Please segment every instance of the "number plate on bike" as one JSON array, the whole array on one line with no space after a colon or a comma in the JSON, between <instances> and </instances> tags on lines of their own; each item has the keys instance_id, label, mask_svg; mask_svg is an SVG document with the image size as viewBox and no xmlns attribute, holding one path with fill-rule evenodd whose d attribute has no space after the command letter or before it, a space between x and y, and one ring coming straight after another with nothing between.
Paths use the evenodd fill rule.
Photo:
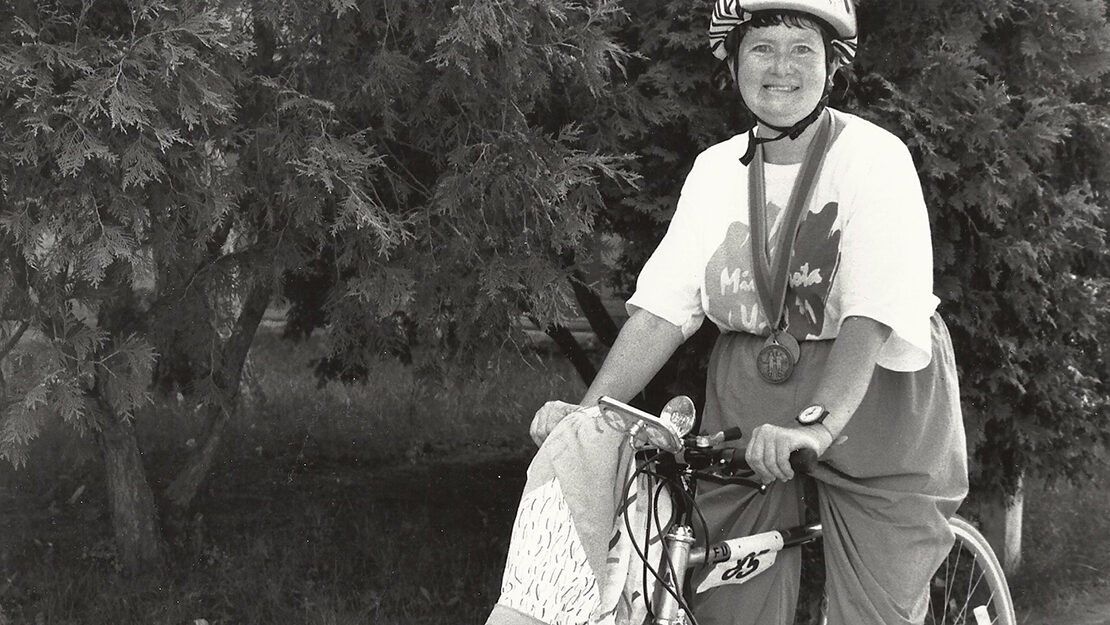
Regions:
<instances>
[{"instance_id":1,"label":"number plate on bike","mask_svg":"<svg viewBox=\"0 0 1110 625\"><path fill-rule=\"evenodd\" d=\"M727 547L729 554L728 560L717 563L696 589L697 593L723 585L742 584L764 571L774 564L778 552L782 550L784 543L782 534L778 530L725 541L722 546Z\"/></svg>"}]
</instances>

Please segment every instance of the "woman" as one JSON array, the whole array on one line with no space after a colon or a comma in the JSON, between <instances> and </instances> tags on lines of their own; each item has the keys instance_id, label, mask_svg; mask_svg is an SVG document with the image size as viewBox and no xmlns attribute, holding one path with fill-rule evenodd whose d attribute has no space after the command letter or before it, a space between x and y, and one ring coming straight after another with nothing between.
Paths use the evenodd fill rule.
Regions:
<instances>
[{"instance_id":1,"label":"woman","mask_svg":"<svg viewBox=\"0 0 1110 625\"><path fill-rule=\"evenodd\" d=\"M920 184L906 146L894 136L863 119L825 107L835 73L853 61L857 23L851 0L717 0L711 20L710 41L756 123L749 131L704 150L689 173L668 232L643 269L628 307L631 314L597 377L577 406L552 401L537 413L531 428L538 443L569 413L593 405L605 394L626 401L641 390L680 344L708 317L723 331L711 355L703 431L740 425L747 441L746 458L771 491L763 497L733 486L706 489L699 503L715 540L801 522L803 488L787 462L792 451L809 447L821 456L823 465L815 474L824 539L829 625L920 623L924 617L927 582L953 541L946 521L967 494L966 455L951 343L932 294L931 236ZM769 572L740 587L719 587L696 597L694 607L700 623L792 623L800 555L789 549Z\"/></svg>"}]
</instances>

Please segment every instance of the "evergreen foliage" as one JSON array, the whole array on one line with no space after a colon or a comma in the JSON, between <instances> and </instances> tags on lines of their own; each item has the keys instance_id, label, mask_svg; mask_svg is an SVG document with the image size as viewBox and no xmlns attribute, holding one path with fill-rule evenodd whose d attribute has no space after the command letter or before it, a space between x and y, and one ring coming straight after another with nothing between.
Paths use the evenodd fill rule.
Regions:
<instances>
[{"instance_id":1,"label":"evergreen foliage","mask_svg":"<svg viewBox=\"0 0 1110 625\"><path fill-rule=\"evenodd\" d=\"M983 1L969 2L862 2L860 6L860 49L847 102L833 104L884 126L907 142L918 166L933 227L936 293L954 337L964 408L979 484L1012 493L1022 472L1081 480L1105 454L1110 431L1107 397L1110 256L1107 249L1110 108L1105 94L1110 81L1110 29L1103 0ZM637 3L637 19L620 33L634 55L626 88L635 94L608 125L617 129L618 151L636 153L641 186L611 194L605 223L628 242L617 277L618 292L630 294L636 272L661 236L685 174L699 150L744 126L737 107L723 102L709 83L715 61L706 51L704 36L706 2L660 0ZM664 382L689 392L702 361L689 353Z\"/></svg>"},{"instance_id":2,"label":"evergreen foliage","mask_svg":"<svg viewBox=\"0 0 1110 625\"><path fill-rule=\"evenodd\" d=\"M955 341L965 415L982 485L1000 486L1009 494L1023 472L1068 478L1087 476L1110 438L1107 397L1108 260L1107 237L1108 178L1104 164L1110 154L1110 111L1104 89L1110 82L1110 33L1106 3L1100 0L1011 1L869 4L862 5L858 109L908 141L917 162L931 213L935 251L936 289Z\"/></svg>"},{"instance_id":3,"label":"evergreen foliage","mask_svg":"<svg viewBox=\"0 0 1110 625\"><path fill-rule=\"evenodd\" d=\"M362 81L339 107L368 126L390 172L377 188L381 201L404 220L415 238L385 260L360 253L354 241L334 240L322 264L339 285L326 294L332 357L321 369L357 375L368 352L392 349L399 340L414 336L434 350L417 352L420 367L439 368L445 356L464 370L492 346L500 345L522 312L533 312L546 322L569 314L571 301L563 256L588 247L596 215L603 207L599 178L627 183L626 157L595 141L579 117L554 115L552 104L568 94L597 108L612 107L610 90L627 56L607 35L621 16L616 1L523 3L482 0L447 7L407 2L359 6L359 20L343 20L325 41L347 59L330 81ZM355 79L351 67L368 67L371 73Z\"/></svg>"},{"instance_id":4,"label":"evergreen foliage","mask_svg":"<svg viewBox=\"0 0 1110 625\"><path fill-rule=\"evenodd\" d=\"M600 98L606 94L624 54L604 36L621 13L616 1L517 3L480 0L451 7L417 2L296 4L273 1L54 0L14 2L0 9L0 160L5 316L13 321L4 352L29 335L45 341L45 355L4 385L0 455L18 465L46 418L59 415L80 431L119 433L96 439L103 444L135 446L128 427L138 405L150 400L152 378L208 408L210 437L166 495L173 503L187 502L233 407L244 357L265 305L284 280L295 281L326 267L328 336L337 362L354 371L394 318L432 338L433 346L463 361L502 339L522 310L568 310L559 252L584 245L601 202L597 179L628 180L623 157L585 146L581 129L573 123L550 124L543 111L552 93L565 89ZM113 513L152 518L145 476L131 474L136 498L113 497ZM158 549L132 550L140 560Z\"/></svg>"},{"instance_id":5,"label":"evergreen foliage","mask_svg":"<svg viewBox=\"0 0 1110 625\"><path fill-rule=\"evenodd\" d=\"M45 357L4 391L8 408L0 432L0 455L18 464L24 461L22 444L34 435L46 414L57 414L80 429L101 427L89 400L95 395L107 400L116 417L130 419L136 407L145 402L154 353L153 343L132 320L117 314L132 293L130 286L155 273L151 247L162 241L201 237L231 209L229 178L214 165L212 131L234 120L234 92L229 70L245 58L250 47L237 40L227 17L200 5L178 8L166 3L15 2L0 10L3 38L0 47L0 82L4 104L0 120L0 164L3 180L3 212L0 218L5 273L20 303L7 312L10 318L29 323L45 343Z\"/></svg>"},{"instance_id":6,"label":"evergreen foliage","mask_svg":"<svg viewBox=\"0 0 1110 625\"><path fill-rule=\"evenodd\" d=\"M232 406L246 347L259 321L246 313L282 296L292 302L291 334L302 336L323 325L331 356L319 364L321 374L358 378L370 353L393 350L433 373L450 363L466 368L506 341L523 312L545 325L561 322L588 286L628 294L637 271L662 234L694 156L738 127L735 97L710 85L714 62L705 43L707 0L493 0L290 3L273 0L15 0L0 7L0 309L4 317L0 357L14 358L13 346L31 338L44 342L44 356L0 384L0 456L17 464L46 419L57 415L83 432L130 421L155 388L176 389L219 412ZM966 413L984 483L1011 489L1023 470L1079 479L1106 445L1110 259L1107 255L1110 29L1103 0L977 0L968 2L863 2L854 94L844 106L906 139L919 167L932 217L938 294L955 339ZM701 353L692 348L664 374L666 386L694 390ZM587 277L598 264L613 271L595 285Z\"/></svg>"}]
</instances>

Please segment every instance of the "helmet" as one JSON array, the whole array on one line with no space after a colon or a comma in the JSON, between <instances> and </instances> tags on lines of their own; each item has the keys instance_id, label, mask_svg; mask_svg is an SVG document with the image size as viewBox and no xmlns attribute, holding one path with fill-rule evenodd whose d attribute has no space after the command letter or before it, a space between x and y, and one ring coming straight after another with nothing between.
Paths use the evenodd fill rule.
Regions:
<instances>
[{"instance_id":1,"label":"helmet","mask_svg":"<svg viewBox=\"0 0 1110 625\"><path fill-rule=\"evenodd\" d=\"M751 20L756 11L792 11L805 14L823 22L832 30L833 38L829 43L835 56L830 61L840 61L836 66L832 66L824 92L818 104L810 114L789 127L774 126L752 115L756 121L779 133L776 137L756 137L754 122L748 130L749 135L748 150L739 160L746 166L753 160L757 148L762 144L787 138L796 138L822 115L828 100L834 76L840 67L850 65L855 58L857 29L854 0L715 0L709 31L710 46L714 55L723 61L728 61L726 39L733 30Z\"/></svg>"},{"instance_id":2,"label":"helmet","mask_svg":"<svg viewBox=\"0 0 1110 625\"><path fill-rule=\"evenodd\" d=\"M710 45L713 53L718 59L726 60L725 39L732 30L751 19L752 13L765 10L789 10L808 14L823 21L831 28L835 35L832 45L841 56L846 64L850 64L854 58L856 49L857 27L854 0L716 0L710 23L709 33Z\"/></svg>"}]
</instances>

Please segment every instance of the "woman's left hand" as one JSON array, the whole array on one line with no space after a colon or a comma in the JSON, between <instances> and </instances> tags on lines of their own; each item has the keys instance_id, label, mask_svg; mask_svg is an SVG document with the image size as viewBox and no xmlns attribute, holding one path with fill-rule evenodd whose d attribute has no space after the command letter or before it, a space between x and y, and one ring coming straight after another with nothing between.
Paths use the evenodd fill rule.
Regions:
<instances>
[{"instance_id":1,"label":"woman's left hand","mask_svg":"<svg viewBox=\"0 0 1110 625\"><path fill-rule=\"evenodd\" d=\"M764 424L755 428L746 449L745 458L762 483L767 484L776 480L787 481L795 476L789 461L792 452L806 448L813 449L819 457L832 443L832 433L821 425L811 426L785 427L768 424Z\"/></svg>"}]
</instances>

